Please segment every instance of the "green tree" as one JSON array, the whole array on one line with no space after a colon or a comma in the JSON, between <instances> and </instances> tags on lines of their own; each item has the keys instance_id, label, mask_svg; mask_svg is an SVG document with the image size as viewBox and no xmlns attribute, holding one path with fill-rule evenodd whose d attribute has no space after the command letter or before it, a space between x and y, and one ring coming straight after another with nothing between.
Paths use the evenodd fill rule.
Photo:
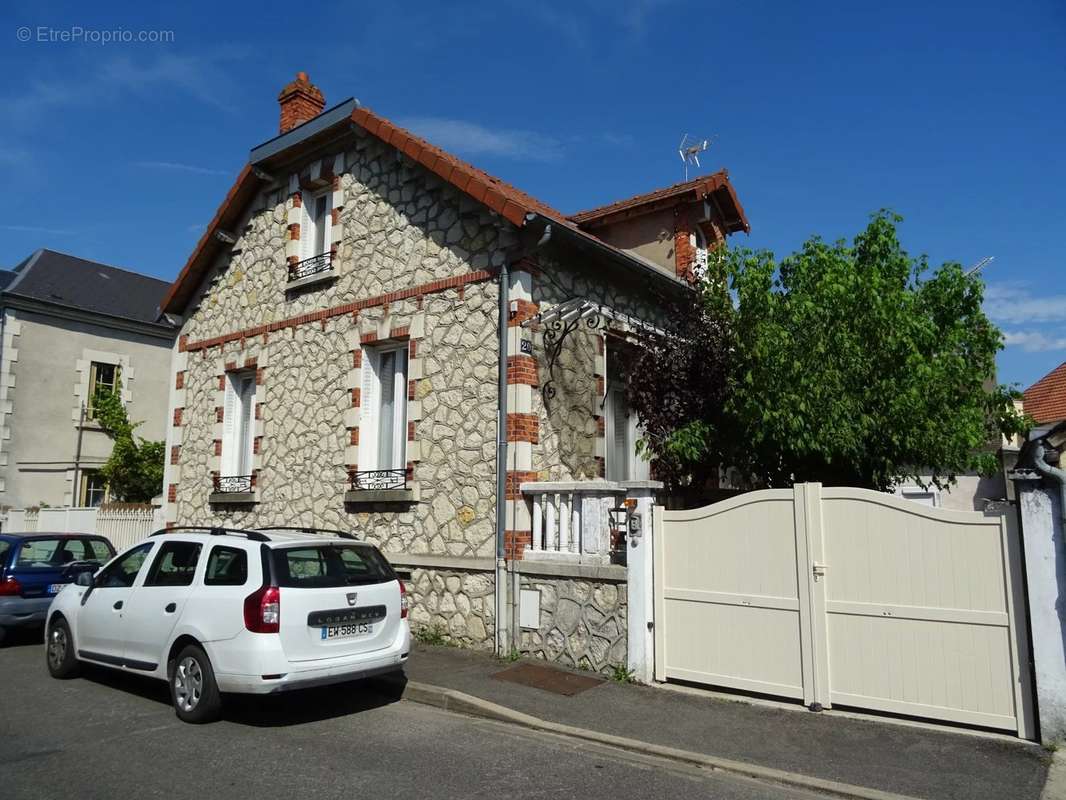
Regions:
<instances>
[{"instance_id":1,"label":"green tree","mask_svg":"<svg viewBox=\"0 0 1066 800\"><path fill-rule=\"evenodd\" d=\"M134 436L134 432L143 422L131 423L120 396L121 387L117 385L114 391L104 388L98 388L93 399L93 407L96 420L113 442L112 453L100 471L107 481L111 496L122 502L148 502L160 492L162 488L165 445L164 441L153 441Z\"/></svg>"},{"instance_id":2,"label":"green tree","mask_svg":"<svg viewBox=\"0 0 1066 800\"><path fill-rule=\"evenodd\" d=\"M951 485L958 473L974 470L988 474L997 468L993 444L999 435L1020 432L1026 421L1013 409L1013 391L994 383L995 354L1002 346L1002 335L981 311L983 284L978 274L966 275L960 264L948 262L931 274L925 257L911 258L901 247L895 228L902 218L882 210L850 246L842 240L831 245L816 237L777 264L771 252L740 249L723 253L724 270L736 304L722 304L723 280L704 283L689 300L708 326L727 331L728 355L708 355L715 364L725 358L727 377L720 404L709 413L705 405L689 404L674 417L668 435L644 440L649 450L679 471L679 463L699 478L718 463L735 466L762 485L779 486L805 481L885 489L900 481L930 474L936 486ZM641 370L655 369L654 345L641 351ZM662 420L635 393L638 416ZM674 339L692 340L683 330Z\"/></svg>"}]
</instances>

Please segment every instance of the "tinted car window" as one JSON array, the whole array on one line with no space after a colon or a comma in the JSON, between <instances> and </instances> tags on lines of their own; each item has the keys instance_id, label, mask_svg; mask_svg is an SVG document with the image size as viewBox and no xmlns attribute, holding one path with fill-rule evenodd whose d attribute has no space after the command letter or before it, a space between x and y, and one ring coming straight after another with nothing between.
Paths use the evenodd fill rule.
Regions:
<instances>
[{"instance_id":1,"label":"tinted car window","mask_svg":"<svg viewBox=\"0 0 1066 800\"><path fill-rule=\"evenodd\" d=\"M273 550L272 554L278 585L283 586L315 588L336 587L383 582L394 580L395 575L391 567L377 549L368 545L326 544L303 546Z\"/></svg>"},{"instance_id":2,"label":"tinted car window","mask_svg":"<svg viewBox=\"0 0 1066 800\"><path fill-rule=\"evenodd\" d=\"M103 588L112 588L131 587L153 544L148 542L128 552L101 572L94 582L95 586Z\"/></svg>"},{"instance_id":3,"label":"tinted car window","mask_svg":"<svg viewBox=\"0 0 1066 800\"><path fill-rule=\"evenodd\" d=\"M115 551L108 542L102 539L87 539L86 542L88 551L87 555L87 559L103 562L110 560L114 555Z\"/></svg>"},{"instance_id":4,"label":"tinted car window","mask_svg":"<svg viewBox=\"0 0 1066 800\"><path fill-rule=\"evenodd\" d=\"M11 548L11 542L6 540L0 540L0 570L6 565L8 555Z\"/></svg>"},{"instance_id":5,"label":"tinted car window","mask_svg":"<svg viewBox=\"0 0 1066 800\"><path fill-rule=\"evenodd\" d=\"M50 538L24 540L20 545L14 566L18 568L52 568L65 565L71 562L86 559L87 548L83 541L76 539Z\"/></svg>"},{"instance_id":6,"label":"tinted car window","mask_svg":"<svg viewBox=\"0 0 1066 800\"><path fill-rule=\"evenodd\" d=\"M210 553L205 571L204 584L210 586L237 586L244 585L247 580L247 555L243 549L223 546L215 546Z\"/></svg>"},{"instance_id":7,"label":"tinted car window","mask_svg":"<svg viewBox=\"0 0 1066 800\"><path fill-rule=\"evenodd\" d=\"M160 549L143 586L188 586L192 583L202 544L194 542L177 542L166 542Z\"/></svg>"}]
</instances>

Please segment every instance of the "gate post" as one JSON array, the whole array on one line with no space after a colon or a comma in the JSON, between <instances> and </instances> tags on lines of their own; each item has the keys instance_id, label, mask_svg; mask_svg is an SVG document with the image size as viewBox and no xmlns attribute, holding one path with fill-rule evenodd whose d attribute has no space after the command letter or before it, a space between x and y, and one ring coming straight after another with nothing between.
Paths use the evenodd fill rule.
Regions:
<instances>
[{"instance_id":1,"label":"gate post","mask_svg":"<svg viewBox=\"0 0 1066 800\"><path fill-rule=\"evenodd\" d=\"M628 498L637 501L633 513L639 521L639 532L631 531L627 538L627 667L636 681L649 684L654 676L654 605L653 556L655 539L660 533L656 528L656 519L660 516L654 512L654 492L662 487L662 483L655 481L624 482Z\"/></svg>"}]
</instances>

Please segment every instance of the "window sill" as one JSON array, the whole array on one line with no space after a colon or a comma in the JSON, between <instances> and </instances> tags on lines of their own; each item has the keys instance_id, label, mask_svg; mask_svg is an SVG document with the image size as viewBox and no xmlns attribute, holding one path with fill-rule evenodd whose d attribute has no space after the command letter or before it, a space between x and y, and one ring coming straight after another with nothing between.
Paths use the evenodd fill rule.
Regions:
<instances>
[{"instance_id":1,"label":"window sill","mask_svg":"<svg viewBox=\"0 0 1066 800\"><path fill-rule=\"evenodd\" d=\"M249 505L258 503L257 492L214 492L209 496L208 503L214 505Z\"/></svg>"},{"instance_id":2,"label":"window sill","mask_svg":"<svg viewBox=\"0 0 1066 800\"><path fill-rule=\"evenodd\" d=\"M414 488L406 489L390 489L374 490L370 489L360 490L350 490L345 492L344 503L355 505L380 504L410 504L419 502L419 490Z\"/></svg>"},{"instance_id":3,"label":"window sill","mask_svg":"<svg viewBox=\"0 0 1066 800\"><path fill-rule=\"evenodd\" d=\"M306 287L333 281L337 278L337 273L333 268L322 272L313 274L299 279L288 281L285 286L285 292L295 291Z\"/></svg>"}]
</instances>

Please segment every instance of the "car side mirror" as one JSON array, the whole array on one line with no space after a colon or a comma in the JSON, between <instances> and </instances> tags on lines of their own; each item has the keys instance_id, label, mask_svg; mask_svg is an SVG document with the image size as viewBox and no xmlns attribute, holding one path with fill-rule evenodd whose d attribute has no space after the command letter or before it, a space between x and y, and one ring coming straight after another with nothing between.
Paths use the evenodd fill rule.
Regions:
<instances>
[{"instance_id":1,"label":"car side mirror","mask_svg":"<svg viewBox=\"0 0 1066 800\"><path fill-rule=\"evenodd\" d=\"M77 586L89 587L93 585L93 573L90 571L83 571L78 574L74 582Z\"/></svg>"}]
</instances>

